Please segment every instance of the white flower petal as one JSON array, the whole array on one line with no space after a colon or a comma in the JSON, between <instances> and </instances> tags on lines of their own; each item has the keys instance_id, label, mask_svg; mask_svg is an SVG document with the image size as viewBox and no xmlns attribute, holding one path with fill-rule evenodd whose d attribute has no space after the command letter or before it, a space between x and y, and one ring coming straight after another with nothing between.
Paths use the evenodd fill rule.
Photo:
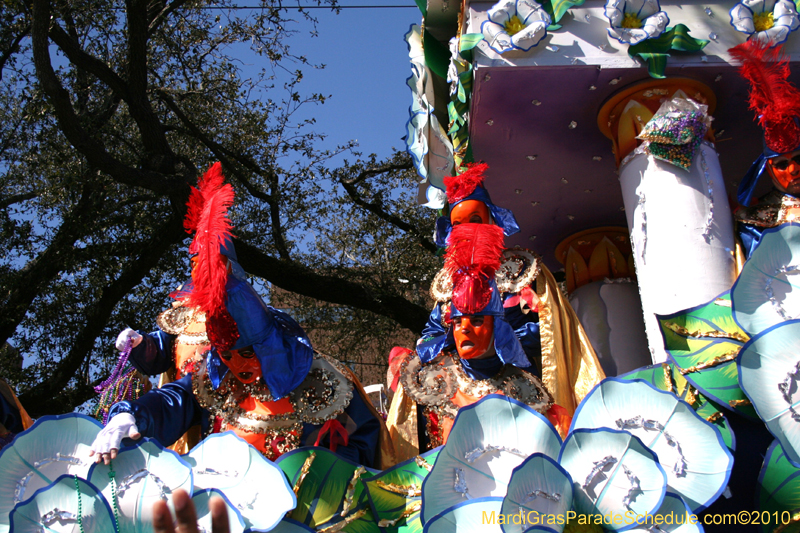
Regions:
<instances>
[{"instance_id":1,"label":"white flower petal","mask_svg":"<svg viewBox=\"0 0 800 533\"><path fill-rule=\"evenodd\" d=\"M635 45L648 38L647 32L642 29L620 28L609 28L608 30L610 35L625 44Z\"/></svg>"},{"instance_id":2,"label":"white flower petal","mask_svg":"<svg viewBox=\"0 0 800 533\"><path fill-rule=\"evenodd\" d=\"M638 14L646 3L646 0L626 0L624 10L625 13L629 13Z\"/></svg>"},{"instance_id":3,"label":"white flower petal","mask_svg":"<svg viewBox=\"0 0 800 533\"><path fill-rule=\"evenodd\" d=\"M502 25L509 21L516 13L516 0L499 0L487 13L489 19L494 22Z\"/></svg>"},{"instance_id":4,"label":"white flower petal","mask_svg":"<svg viewBox=\"0 0 800 533\"><path fill-rule=\"evenodd\" d=\"M765 31L756 33L754 37L763 43L768 44L772 47L782 43L787 39L790 32L789 28L786 26L775 26Z\"/></svg>"},{"instance_id":5,"label":"white flower petal","mask_svg":"<svg viewBox=\"0 0 800 533\"><path fill-rule=\"evenodd\" d=\"M605 5L605 15L608 19L612 27L620 27L624 14L625 0L609 0Z\"/></svg>"},{"instance_id":6,"label":"white flower petal","mask_svg":"<svg viewBox=\"0 0 800 533\"><path fill-rule=\"evenodd\" d=\"M502 53L513 48L511 38L505 30L503 26L488 20L483 22L481 28L481 32L484 36L490 48L498 53Z\"/></svg>"},{"instance_id":7,"label":"white flower petal","mask_svg":"<svg viewBox=\"0 0 800 533\"><path fill-rule=\"evenodd\" d=\"M753 34L755 32L755 28L753 18L753 12L748 8L739 2L730 10L731 21L731 25L738 31L749 34Z\"/></svg>"},{"instance_id":8,"label":"white flower petal","mask_svg":"<svg viewBox=\"0 0 800 533\"><path fill-rule=\"evenodd\" d=\"M776 25L788 26L792 31L797 29L800 24L800 17L797 12L795 5L787 0L781 0L776 5L773 12L774 20Z\"/></svg>"},{"instance_id":9,"label":"white flower petal","mask_svg":"<svg viewBox=\"0 0 800 533\"><path fill-rule=\"evenodd\" d=\"M775 26L781 26L788 27L792 31L796 30L800 25L800 17L796 14L788 14L775 19Z\"/></svg>"},{"instance_id":10,"label":"white flower petal","mask_svg":"<svg viewBox=\"0 0 800 533\"><path fill-rule=\"evenodd\" d=\"M763 13L766 9L765 4L766 0L741 0L743 5L750 8L754 14ZM772 7L770 4L769 8L770 12Z\"/></svg>"},{"instance_id":11,"label":"white flower petal","mask_svg":"<svg viewBox=\"0 0 800 533\"><path fill-rule=\"evenodd\" d=\"M660 6L658 0L645 0L645 1L642 7L638 13L639 20L643 20L651 16L660 11Z\"/></svg>"},{"instance_id":12,"label":"white flower petal","mask_svg":"<svg viewBox=\"0 0 800 533\"><path fill-rule=\"evenodd\" d=\"M644 22L643 30L650 36L647 38L655 38L661 35L669 23L669 19L665 12L661 11L652 16L648 17Z\"/></svg>"},{"instance_id":13,"label":"white flower petal","mask_svg":"<svg viewBox=\"0 0 800 533\"><path fill-rule=\"evenodd\" d=\"M545 21L549 26L550 20L549 16L540 4L532 0L518 0L517 5L517 14L520 19L526 26L538 21Z\"/></svg>"},{"instance_id":14,"label":"white flower petal","mask_svg":"<svg viewBox=\"0 0 800 533\"><path fill-rule=\"evenodd\" d=\"M511 37L512 42L516 47L526 51L535 46L545 37L547 23L539 21L537 21L527 27Z\"/></svg>"}]
</instances>

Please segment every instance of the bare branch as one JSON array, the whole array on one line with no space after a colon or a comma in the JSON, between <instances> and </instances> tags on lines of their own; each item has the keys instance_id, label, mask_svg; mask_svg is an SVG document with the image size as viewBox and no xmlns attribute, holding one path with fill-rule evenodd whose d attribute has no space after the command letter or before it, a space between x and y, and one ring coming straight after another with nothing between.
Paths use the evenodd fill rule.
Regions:
<instances>
[{"instance_id":1,"label":"bare branch","mask_svg":"<svg viewBox=\"0 0 800 533\"><path fill-rule=\"evenodd\" d=\"M93 347L96 339L102 332L113 310L120 300L134 288L157 264L167 249L182 241L184 234L181 217L173 216L164 224L155 230L151 241L141 248L141 255L129 264L117 279L102 291L102 296L91 306L86 314L86 326L75 336L75 340L69 352L46 378L34 388L19 397L32 416L52 412L52 398L65 389ZM74 406L66 406L71 410Z\"/></svg>"},{"instance_id":2,"label":"bare branch","mask_svg":"<svg viewBox=\"0 0 800 533\"><path fill-rule=\"evenodd\" d=\"M429 310L413 303L397 294L372 290L361 283L351 281L346 275L336 276L321 274L300 263L293 261L284 261L270 256L244 241L237 239L235 244L238 257L242 266L247 272L267 280L285 290L321 300L362 309L386 316L396 321L399 325L419 334L429 315Z\"/></svg>"},{"instance_id":3,"label":"bare branch","mask_svg":"<svg viewBox=\"0 0 800 533\"><path fill-rule=\"evenodd\" d=\"M23 39L29 35L32 26L28 23L14 39L8 48L0 53L0 79L2 79L2 72L5 65L8 61L18 49L19 45Z\"/></svg>"}]
</instances>

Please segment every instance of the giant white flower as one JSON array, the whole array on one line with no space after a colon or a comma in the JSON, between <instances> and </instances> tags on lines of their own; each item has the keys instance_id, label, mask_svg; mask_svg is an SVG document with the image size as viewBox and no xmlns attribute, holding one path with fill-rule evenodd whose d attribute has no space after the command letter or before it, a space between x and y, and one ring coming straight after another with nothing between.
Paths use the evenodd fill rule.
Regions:
<instances>
[{"instance_id":1,"label":"giant white flower","mask_svg":"<svg viewBox=\"0 0 800 533\"><path fill-rule=\"evenodd\" d=\"M669 23L669 18L665 12L660 10L659 0L608 0L605 5L605 15L611 24L608 30L609 35L622 43L635 45L647 39L658 37L663 33Z\"/></svg>"},{"instance_id":2,"label":"giant white flower","mask_svg":"<svg viewBox=\"0 0 800 533\"><path fill-rule=\"evenodd\" d=\"M546 35L546 29L551 23L550 17L540 4L532 0L500 0L487 13L489 19L482 23L481 30L490 48L501 54L507 51L516 49L526 51L537 45Z\"/></svg>"},{"instance_id":3,"label":"giant white flower","mask_svg":"<svg viewBox=\"0 0 800 533\"><path fill-rule=\"evenodd\" d=\"M730 10L731 24L736 30L745 33L758 40L773 47L784 42L791 31L795 31L800 25L800 19L794 2L787 0L742 0Z\"/></svg>"}]
</instances>

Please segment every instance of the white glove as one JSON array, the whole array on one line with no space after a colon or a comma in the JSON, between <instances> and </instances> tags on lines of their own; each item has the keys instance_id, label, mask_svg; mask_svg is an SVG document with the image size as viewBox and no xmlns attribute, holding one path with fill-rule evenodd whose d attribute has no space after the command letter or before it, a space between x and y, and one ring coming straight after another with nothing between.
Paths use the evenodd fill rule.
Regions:
<instances>
[{"instance_id":1,"label":"white glove","mask_svg":"<svg viewBox=\"0 0 800 533\"><path fill-rule=\"evenodd\" d=\"M134 330L130 328L125 328L118 336L115 345L117 350L121 352L124 351L127 340L131 338L131 347L134 348L140 344L143 338L144 337Z\"/></svg>"},{"instance_id":2,"label":"white glove","mask_svg":"<svg viewBox=\"0 0 800 533\"><path fill-rule=\"evenodd\" d=\"M115 458L120 447L122 439L127 437L136 440L140 438L141 436L136 425L134 416L129 413L120 413L110 419L107 424L97 436L91 446L89 456L95 456L95 462L103 461L105 464L109 464L109 460Z\"/></svg>"}]
</instances>

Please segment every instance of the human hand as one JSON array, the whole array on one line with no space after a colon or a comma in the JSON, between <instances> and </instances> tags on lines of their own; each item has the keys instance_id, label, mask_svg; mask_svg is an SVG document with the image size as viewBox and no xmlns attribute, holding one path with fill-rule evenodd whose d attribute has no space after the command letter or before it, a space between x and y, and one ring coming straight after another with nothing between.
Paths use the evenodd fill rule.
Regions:
<instances>
[{"instance_id":1,"label":"human hand","mask_svg":"<svg viewBox=\"0 0 800 533\"><path fill-rule=\"evenodd\" d=\"M126 328L119 334L116 340L115 345L116 349L121 352L124 351L126 344L129 338L131 341L131 347L134 348L140 344L143 338L143 336L134 330L130 328Z\"/></svg>"},{"instance_id":2,"label":"human hand","mask_svg":"<svg viewBox=\"0 0 800 533\"><path fill-rule=\"evenodd\" d=\"M128 413L120 413L108 420L108 423L97 436L91 446L89 456L95 456L95 463L103 462L108 465L112 459L116 458L122 439L127 437L132 439L137 440L141 437L132 414Z\"/></svg>"},{"instance_id":3,"label":"human hand","mask_svg":"<svg viewBox=\"0 0 800 533\"><path fill-rule=\"evenodd\" d=\"M174 524L166 501L158 500L153 506L153 527L154 533L189 533L198 533L197 516L194 504L186 491L178 488L173 494L173 504L175 509L176 519ZM223 499L218 497L212 497L209 502L212 525L212 533L229 533L229 525L226 505Z\"/></svg>"}]
</instances>

